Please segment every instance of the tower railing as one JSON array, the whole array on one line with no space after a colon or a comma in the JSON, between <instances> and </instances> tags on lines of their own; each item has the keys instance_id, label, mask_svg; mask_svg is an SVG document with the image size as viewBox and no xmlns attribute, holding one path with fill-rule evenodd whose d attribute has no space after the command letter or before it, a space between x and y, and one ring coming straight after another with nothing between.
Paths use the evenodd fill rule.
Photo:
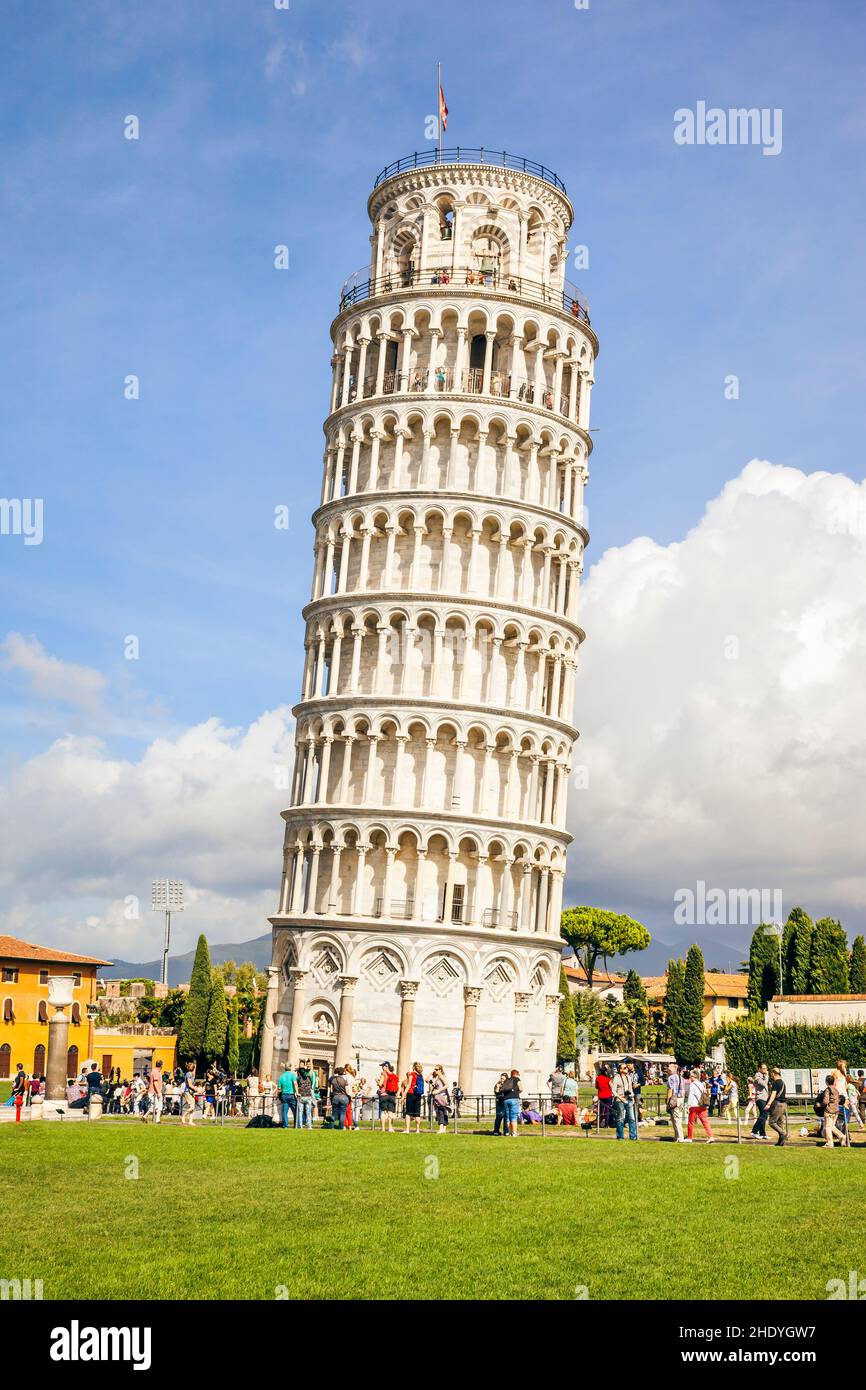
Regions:
<instances>
[{"instance_id":1,"label":"tower railing","mask_svg":"<svg viewBox=\"0 0 866 1390\"><path fill-rule=\"evenodd\" d=\"M582 323L590 324L588 301L580 290L566 279L561 289L527 277L473 267L454 268L441 266L419 270L413 267L398 271L390 271L378 277L371 277L367 266L356 272L345 281L340 293L339 312L372 298L399 290L420 287L473 287L494 292L499 296L512 296L536 302L567 313Z\"/></svg>"},{"instance_id":2,"label":"tower railing","mask_svg":"<svg viewBox=\"0 0 866 1390\"><path fill-rule=\"evenodd\" d=\"M539 162L502 151L489 150L484 147L465 147L455 146L438 151L438 147L416 152L400 159L385 167L376 177L374 187L399 174L417 167L424 167L437 164L486 164L529 174L546 182L566 194L565 184L554 172Z\"/></svg>"}]
</instances>

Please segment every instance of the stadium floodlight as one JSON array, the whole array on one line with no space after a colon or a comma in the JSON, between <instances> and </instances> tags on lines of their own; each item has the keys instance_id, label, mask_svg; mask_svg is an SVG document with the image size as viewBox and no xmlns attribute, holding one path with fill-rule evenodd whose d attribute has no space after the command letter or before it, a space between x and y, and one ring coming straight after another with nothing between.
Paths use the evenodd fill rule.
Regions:
<instances>
[{"instance_id":1,"label":"stadium floodlight","mask_svg":"<svg viewBox=\"0 0 866 1390\"><path fill-rule=\"evenodd\" d=\"M165 913L165 929L161 976L161 983L168 986L168 958L170 939L171 913L185 910L183 881L175 880L153 880L152 885L152 896L151 911Z\"/></svg>"}]
</instances>

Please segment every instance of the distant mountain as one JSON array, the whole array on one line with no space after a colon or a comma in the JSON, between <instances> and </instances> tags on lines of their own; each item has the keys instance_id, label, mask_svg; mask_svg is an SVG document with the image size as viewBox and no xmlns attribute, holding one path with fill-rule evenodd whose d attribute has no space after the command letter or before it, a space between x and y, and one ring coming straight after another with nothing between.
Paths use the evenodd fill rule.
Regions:
<instances>
[{"instance_id":1,"label":"distant mountain","mask_svg":"<svg viewBox=\"0 0 866 1390\"><path fill-rule=\"evenodd\" d=\"M209 945L212 964L221 964L230 959L238 963L250 962L258 969L266 970L270 963L272 942L271 934L267 933L258 938L240 943ZM149 962L139 963L116 959L114 965L99 973L103 979L126 979L140 977L159 980L161 972L161 958ZM170 955L168 963L168 984L173 988L189 981L195 954L194 949L181 955Z\"/></svg>"}]
</instances>

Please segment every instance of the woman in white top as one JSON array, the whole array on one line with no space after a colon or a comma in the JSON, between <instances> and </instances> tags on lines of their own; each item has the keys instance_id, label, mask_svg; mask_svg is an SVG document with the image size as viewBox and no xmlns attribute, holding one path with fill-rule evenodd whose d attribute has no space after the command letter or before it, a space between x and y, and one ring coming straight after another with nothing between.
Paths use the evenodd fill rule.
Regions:
<instances>
[{"instance_id":1,"label":"woman in white top","mask_svg":"<svg viewBox=\"0 0 866 1390\"><path fill-rule=\"evenodd\" d=\"M690 1074L687 1100L688 1110L687 1142L692 1142L695 1122L699 1119L707 1136L707 1143L714 1142L714 1136L707 1115L707 1109L708 1101L706 1093L709 1087L705 1073L700 1068L693 1068Z\"/></svg>"}]
</instances>

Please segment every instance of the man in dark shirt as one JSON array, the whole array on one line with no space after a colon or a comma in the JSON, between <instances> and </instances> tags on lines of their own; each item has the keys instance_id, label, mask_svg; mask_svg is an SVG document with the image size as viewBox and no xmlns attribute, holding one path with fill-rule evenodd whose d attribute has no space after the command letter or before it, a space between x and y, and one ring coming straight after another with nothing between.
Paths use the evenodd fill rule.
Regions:
<instances>
[{"instance_id":1,"label":"man in dark shirt","mask_svg":"<svg viewBox=\"0 0 866 1390\"><path fill-rule=\"evenodd\" d=\"M86 1082L88 1090L89 1098L101 1090L102 1082L103 1078L95 1061L86 1076Z\"/></svg>"},{"instance_id":2,"label":"man in dark shirt","mask_svg":"<svg viewBox=\"0 0 866 1390\"><path fill-rule=\"evenodd\" d=\"M776 1142L776 1146L783 1146L787 1140L787 1105L786 1088L781 1076L781 1071L777 1066L771 1069L771 1078L766 1111L770 1126L779 1136Z\"/></svg>"}]
</instances>

